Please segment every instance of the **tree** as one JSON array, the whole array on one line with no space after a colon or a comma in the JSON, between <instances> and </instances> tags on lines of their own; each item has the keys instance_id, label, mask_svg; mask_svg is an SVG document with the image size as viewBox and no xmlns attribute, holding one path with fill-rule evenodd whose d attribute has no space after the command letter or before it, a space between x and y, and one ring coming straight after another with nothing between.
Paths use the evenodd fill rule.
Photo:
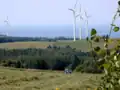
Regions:
<instances>
[{"instance_id":1,"label":"tree","mask_svg":"<svg viewBox=\"0 0 120 90\"><path fill-rule=\"evenodd\" d=\"M21 68L22 66L22 65L21 61L18 60L16 64L16 68Z\"/></svg>"},{"instance_id":2,"label":"tree","mask_svg":"<svg viewBox=\"0 0 120 90\"><path fill-rule=\"evenodd\" d=\"M76 55L72 55L71 58L72 64L71 62L72 66L71 64L71 69L73 70L80 64L80 60L79 59Z\"/></svg>"}]
</instances>

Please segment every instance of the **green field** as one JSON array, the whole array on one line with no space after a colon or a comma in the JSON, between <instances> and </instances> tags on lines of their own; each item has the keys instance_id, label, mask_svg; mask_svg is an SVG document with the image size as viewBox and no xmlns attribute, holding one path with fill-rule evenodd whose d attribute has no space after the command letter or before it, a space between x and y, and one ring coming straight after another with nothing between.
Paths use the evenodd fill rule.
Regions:
<instances>
[{"instance_id":1,"label":"green field","mask_svg":"<svg viewBox=\"0 0 120 90\"><path fill-rule=\"evenodd\" d=\"M83 51L88 51L89 48L88 43L86 40L82 40L80 41L75 41L77 42L69 41L64 41L50 42L20 42L6 43L2 43L0 44L0 48L5 48L12 49L15 48L13 49L20 48L45 48L49 45L64 46L69 45L73 48L79 49Z\"/></svg>"},{"instance_id":2,"label":"green field","mask_svg":"<svg viewBox=\"0 0 120 90\"><path fill-rule=\"evenodd\" d=\"M17 48L45 48L49 45L53 45L62 46L70 45L72 48L82 49L86 49L86 46L88 49L88 43L84 40L80 41L75 41L77 42L69 41L64 41L50 42L37 42L39 41L35 42L18 42L6 43L2 43L0 44L0 48L10 48L8 49Z\"/></svg>"},{"instance_id":3,"label":"green field","mask_svg":"<svg viewBox=\"0 0 120 90\"><path fill-rule=\"evenodd\" d=\"M5 43L0 43L0 48L5 48L11 49L15 48L13 49L20 48L45 48L49 45L64 46L69 45L73 48L75 48L79 50L86 51L88 51L90 49L89 46L88 42L85 40L78 40L74 42L70 40L66 40L64 41L50 42L45 41L47 42L44 41L42 42L43 41L40 42L36 41L38 42L32 41L34 42L30 41L32 42L19 42ZM104 44L102 43L104 42L98 42L100 43L94 43L93 46L100 46L102 49ZM116 44L114 43L109 46L112 47Z\"/></svg>"},{"instance_id":4,"label":"green field","mask_svg":"<svg viewBox=\"0 0 120 90\"><path fill-rule=\"evenodd\" d=\"M95 90L92 88L95 88L98 83L96 83L97 79L98 81L101 75L99 74L100 75L94 74L88 74L74 73L67 75L63 73L65 72L57 71L49 71L39 70L19 69L9 68L5 68L1 67L0 70L0 90L55 90L56 87L60 88L60 90L86 90L86 88L91 88L91 90Z\"/></svg>"}]
</instances>

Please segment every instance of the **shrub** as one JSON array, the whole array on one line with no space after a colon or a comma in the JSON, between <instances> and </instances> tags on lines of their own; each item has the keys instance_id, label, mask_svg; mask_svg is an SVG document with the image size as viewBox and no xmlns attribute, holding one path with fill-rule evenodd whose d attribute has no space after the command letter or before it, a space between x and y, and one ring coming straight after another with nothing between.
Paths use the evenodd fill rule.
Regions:
<instances>
[{"instance_id":1,"label":"shrub","mask_svg":"<svg viewBox=\"0 0 120 90\"><path fill-rule=\"evenodd\" d=\"M78 65L75 69L76 72L82 72L83 70L81 69L83 69L82 65Z\"/></svg>"}]
</instances>

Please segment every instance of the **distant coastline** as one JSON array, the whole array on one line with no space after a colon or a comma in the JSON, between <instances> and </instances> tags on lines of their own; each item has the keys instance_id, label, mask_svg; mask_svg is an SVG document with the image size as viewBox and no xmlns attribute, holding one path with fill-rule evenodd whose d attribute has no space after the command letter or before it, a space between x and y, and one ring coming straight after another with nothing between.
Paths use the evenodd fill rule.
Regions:
<instances>
[{"instance_id":1,"label":"distant coastline","mask_svg":"<svg viewBox=\"0 0 120 90\"><path fill-rule=\"evenodd\" d=\"M0 27L0 34L8 34L8 36L28 37L45 37L52 38L62 36L70 38L74 37L73 36L73 30L72 25L62 25L64 26L60 25L54 26L55 25L51 26L46 26L42 25L44 26L22 26L24 27L20 26L12 27L8 28L4 27ZM91 30L91 28L95 28L98 32L99 35L103 35L108 34L109 30L109 26L105 25L100 25L102 26L92 26L88 28ZM113 38L119 38L120 36L120 32L115 33L113 32L111 36ZM86 38L85 28L83 28L83 31L82 38ZM75 37L79 37L79 32L78 28L79 28L78 26L76 34L78 35Z\"/></svg>"}]
</instances>

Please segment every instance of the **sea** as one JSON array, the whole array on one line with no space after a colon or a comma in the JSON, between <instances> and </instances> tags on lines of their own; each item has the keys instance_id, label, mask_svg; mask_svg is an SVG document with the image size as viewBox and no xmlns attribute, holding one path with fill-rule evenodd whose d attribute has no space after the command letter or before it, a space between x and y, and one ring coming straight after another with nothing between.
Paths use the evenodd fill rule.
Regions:
<instances>
[{"instance_id":1,"label":"sea","mask_svg":"<svg viewBox=\"0 0 120 90\"><path fill-rule=\"evenodd\" d=\"M2 27L1 25L0 30L0 34L8 34L6 35L11 36L26 37L48 37L50 38L59 37L61 36L70 38L73 37L73 26L71 25L38 25L34 26L31 25L27 26L10 26ZM97 30L97 34L100 35L105 35L109 33L110 29L110 25L93 25L89 26L89 33L92 28L93 28ZM118 32L114 32L112 31L111 37L114 38L119 38L120 36L120 31ZM87 35L86 34L87 31L85 27L82 27L82 38L86 38ZM77 27L76 32L76 37L79 37L80 36L79 31L79 27Z\"/></svg>"}]
</instances>

